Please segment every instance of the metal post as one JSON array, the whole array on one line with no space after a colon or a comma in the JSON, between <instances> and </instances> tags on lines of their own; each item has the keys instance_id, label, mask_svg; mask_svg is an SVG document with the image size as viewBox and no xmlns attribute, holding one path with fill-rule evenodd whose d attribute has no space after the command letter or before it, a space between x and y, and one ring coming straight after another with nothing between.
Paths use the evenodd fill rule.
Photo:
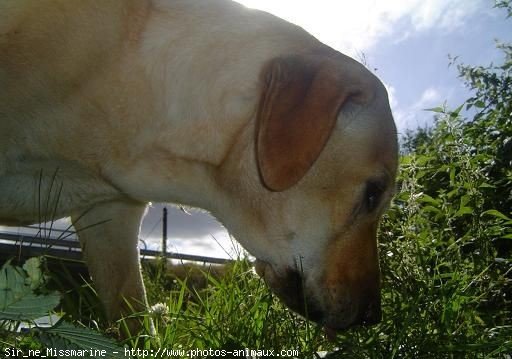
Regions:
<instances>
[{"instance_id":1,"label":"metal post","mask_svg":"<svg viewBox=\"0 0 512 359\"><path fill-rule=\"evenodd\" d=\"M168 212L166 207L164 207L163 210L163 219L162 238L162 257L165 258L166 258L167 252L167 216Z\"/></svg>"}]
</instances>

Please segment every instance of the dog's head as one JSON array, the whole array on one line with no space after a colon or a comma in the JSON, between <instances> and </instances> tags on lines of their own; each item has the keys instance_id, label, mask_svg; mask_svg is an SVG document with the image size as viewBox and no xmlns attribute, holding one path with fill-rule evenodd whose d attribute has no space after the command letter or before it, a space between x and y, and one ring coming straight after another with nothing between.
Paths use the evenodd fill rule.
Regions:
<instances>
[{"instance_id":1,"label":"dog's head","mask_svg":"<svg viewBox=\"0 0 512 359\"><path fill-rule=\"evenodd\" d=\"M385 88L379 80L359 63L339 53L323 50L314 53L279 57L271 60L262 70L262 90L254 127L242 144L227 161L230 175L221 179L229 198L231 211L222 219L243 245L257 258L256 270L277 295L292 309L332 329L344 329L356 324L374 323L380 321L380 274L377 249L377 229L379 220L393 193L397 164L397 147L396 132Z\"/></svg>"}]
</instances>

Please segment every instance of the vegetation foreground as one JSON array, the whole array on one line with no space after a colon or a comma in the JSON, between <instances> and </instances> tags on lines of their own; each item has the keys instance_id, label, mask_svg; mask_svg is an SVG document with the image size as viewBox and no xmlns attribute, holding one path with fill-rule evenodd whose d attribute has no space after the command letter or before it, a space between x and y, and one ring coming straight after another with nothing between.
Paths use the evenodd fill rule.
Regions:
<instances>
[{"instance_id":1,"label":"vegetation foreground","mask_svg":"<svg viewBox=\"0 0 512 359\"><path fill-rule=\"evenodd\" d=\"M328 352L327 358L512 358L512 45L499 44L504 56L503 64L486 67L472 67L458 64L459 74L474 94L464 105L452 110L442 107L433 109L436 119L433 127L411 133L404 137L398 192L380 227L380 250L382 277L383 321L371 328L353 328L328 341L321 328L297 317L282 305L254 274L247 261L239 259L221 274L205 269L200 274L209 285L192 285L192 276L183 280L174 279L166 272L154 266L145 268L150 301L154 304L150 312L133 315L146 325L146 330L121 343L115 341L116 329L104 327L105 321L93 289L86 283L64 270L47 270L44 260L31 260L22 268L6 263L0 271L0 357L16 357L48 347L61 350L94 348L105 351L105 357L99 351L85 357L121 358L126 353L141 357L185 357L180 351L196 350L197 357L216 357L210 349L230 351L253 349L259 358L279 354L305 358L319 357L318 352ZM19 330L21 323L29 324L42 315L57 311L64 318L50 328ZM148 317L154 318L157 335L149 336ZM497 5L512 14L510 1L499 1ZM53 352L55 357L70 357L68 352Z\"/></svg>"}]
</instances>

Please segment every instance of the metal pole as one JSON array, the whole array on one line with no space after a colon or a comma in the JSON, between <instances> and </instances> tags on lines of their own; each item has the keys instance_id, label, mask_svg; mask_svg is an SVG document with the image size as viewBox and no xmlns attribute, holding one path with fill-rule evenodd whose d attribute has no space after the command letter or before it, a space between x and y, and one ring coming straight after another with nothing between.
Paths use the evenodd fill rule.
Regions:
<instances>
[{"instance_id":1,"label":"metal pole","mask_svg":"<svg viewBox=\"0 0 512 359\"><path fill-rule=\"evenodd\" d=\"M162 255L165 259L167 252L167 218L168 212L166 207L164 207L163 210L163 219L162 238Z\"/></svg>"}]
</instances>

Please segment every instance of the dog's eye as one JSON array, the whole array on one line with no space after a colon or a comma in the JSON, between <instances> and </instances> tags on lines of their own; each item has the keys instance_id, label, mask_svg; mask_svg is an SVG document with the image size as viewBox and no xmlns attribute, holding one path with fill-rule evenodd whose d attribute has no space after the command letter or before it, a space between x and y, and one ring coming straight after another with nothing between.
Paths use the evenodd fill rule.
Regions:
<instances>
[{"instance_id":1,"label":"dog's eye","mask_svg":"<svg viewBox=\"0 0 512 359\"><path fill-rule=\"evenodd\" d=\"M379 205L381 201L382 195L384 192L385 187L383 183L379 181L375 181L369 180L366 185L363 202L365 208L367 212L373 212Z\"/></svg>"}]
</instances>

